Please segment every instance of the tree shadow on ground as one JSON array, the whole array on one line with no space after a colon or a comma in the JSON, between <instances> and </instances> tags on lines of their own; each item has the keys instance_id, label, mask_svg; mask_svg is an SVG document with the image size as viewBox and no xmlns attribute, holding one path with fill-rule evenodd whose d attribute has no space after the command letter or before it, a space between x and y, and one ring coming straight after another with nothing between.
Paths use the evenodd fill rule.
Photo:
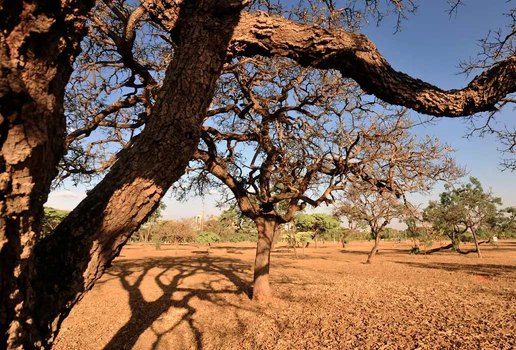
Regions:
<instances>
[{"instance_id":1,"label":"tree shadow on ground","mask_svg":"<svg viewBox=\"0 0 516 350\"><path fill-rule=\"evenodd\" d=\"M487 277L504 277L515 278L516 274L516 267L512 265L492 264L471 264L449 263L425 263L401 261L396 261L396 263L418 268L429 269L435 269L453 272L463 272L472 275Z\"/></svg>"},{"instance_id":2,"label":"tree shadow on ground","mask_svg":"<svg viewBox=\"0 0 516 350\"><path fill-rule=\"evenodd\" d=\"M241 308L241 306L232 304L224 298L223 294L250 294L251 289L249 283L242 279L238 274L249 275L249 265L239 260L227 258L207 256L195 256L193 257L171 257L140 260L118 261L107 273L110 278L118 278L124 288L128 293L131 317L117 332L103 350L124 349L132 349L143 332L145 332L150 326L156 337L152 350L157 348L163 336L173 331L183 323L187 324L195 340L195 349L202 349L202 335L193 318L197 311L190 301L195 298L213 303L219 306ZM185 312L181 318L165 331L159 332L152 328L152 324L164 313L173 308ZM142 283L145 277L151 275L151 268L156 273L153 279L155 284L161 289L162 294L158 299L151 301L145 300L142 288ZM208 276L207 280L190 287L184 281L188 278L196 275Z\"/></svg>"},{"instance_id":3,"label":"tree shadow on ground","mask_svg":"<svg viewBox=\"0 0 516 350\"><path fill-rule=\"evenodd\" d=\"M381 246L376 253L377 256L390 256L404 254L409 255L411 250L407 249L385 249L387 248L382 249ZM344 254L359 255L365 256L367 258L368 253L369 255L370 250L355 250L344 248L345 249L340 249L340 252Z\"/></svg>"},{"instance_id":4,"label":"tree shadow on ground","mask_svg":"<svg viewBox=\"0 0 516 350\"><path fill-rule=\"evenodd\" d=\"M236 250L238 251L239 250L245 251L250 250L256 250L256 248L255 244L252 246L239 246L221 245L213 246L212 249L215 250L225 249Z\"/></svg>"}]
</instances>

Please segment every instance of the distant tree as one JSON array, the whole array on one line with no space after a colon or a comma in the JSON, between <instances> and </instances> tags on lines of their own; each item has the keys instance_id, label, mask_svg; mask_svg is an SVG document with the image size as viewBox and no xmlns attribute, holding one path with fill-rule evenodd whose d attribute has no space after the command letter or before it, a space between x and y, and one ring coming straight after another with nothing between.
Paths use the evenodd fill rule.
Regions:
<instances>
[{"instance_id":1,"label":"distant tree","mask_svg":"<svg viewBox=\"0 0 516 350\"><path fill-rule=\"evenodd\" d=\"M198 234L196 240L198 243L211 245L209 244L213 243L221 241L221 237L217 234L213 232L209 231L203 231Z\"/></svg>"},{"instance_id":2,"label":"distant tree","mask_svg":"<svg viewBox=\"0 0 516 350\"><path fill-rule=\"evenodd\" d=\"M497 231L501 237L509 237L511 238L516 237L516 207L508 207L503 209L499 210L496 220Z\"/></svg>"},{"instance_id":3,"label":"distant tree","mask_svg":"<svg viewBox=\"0 0 516 350\"><path fill-rule=\"evenodd\" d=\"M257 234L256 227L253 221L241 213L237 207L231 205L231 207L223 211L219 217L212 218L205 223L205 231L210 231L219 235L222 241L237 242L241 242L245 241L252 242L256 241Z\"/></svg>"},{"instance_id":4,"label":"distant tree","mask_svg":"<svg viewBox=\"0 0 516 350\"><path fill-rule=\"evenodd\" d=\"M145 242L149 242L152 235L152 230L156 228L155 226L162 217L162 212L166 209L166 205L161 201L158 206L142 225L139 229L137 233L139 241Z\"/></svg>"},{"instance_id":5,"label":"distant tree","mask_svg":"<svg viewBox=\"0 0 516 350\"><path fill-rule=\"evenodd\" d=\"M382 232L393 218L402 218L407 210L405 206L395 194L390 192L380 192L366 185L364 186L356 185L348 187L342 196L342 199L337 203L335 213L345 217L350 221L364 223L369 227L371 237L374 241L374 245L368 255L366 263L372 263L374 257L377 252L382 236Z\"/></svg>"},{"instance_id":6,"label":"distant tree","mask_svg":"<svg viewBox=\"0 0 516 350\"><path fill-rule=\"evenodd\" d=\"M340 235L340 231L341 225L340 221L331 215L318 213L316 214L310 214L300 213L295 216L294 221L296 228L300 231L307 231L312 232L311 239L315 241L315 246L317 249L318 238L325 235L329 234Z\"/></svg>"},{"instance_id":7,"label":"distant tree","mask_svg":"<svg viewBox=\"0 0 516 350\"><path fill-rule=\"evenodd\" d=\"M418 210L413 210L408 212L403 221L407 226L405 233L405 237L411 240L413 244L410 252L414 254L419 254L421 251L420 244L422 243L426 246L430 246L432 243L432 231L430 227L424 225L427 225L422 218L422 213Z\"/></svg>"},{"instance_id":8,"label":"distant tree","mask_svg":"<svg viewBox=\"0 0 516 350\"><path fill-rule=\"evenodd\" d=\"M197 230L194 221L191 219L182 219L178 220L170 220L159 223L155 226L157 226L156 234L160 236L161 241L164 241L172 243L190 243L195 242L197 234Z\"/></svg>"},{"instance_id":9,"label":"distant tree","mask_svg":"<svg viewBox=\"0 0 516 350\"><path fill-rule=\"evenodd\" d=\"M475 177L470 177L468 183L456 188L450 186L446 186L446 191L440 194L440 200L430 202L424 213L425 220L432 222L433 228L446 235L451 239L453 248L458 252L462 252L459 247L460 242L466 233L470 233L473 239L478 257L482 257L479 245L479 235L486 236L493 232L493 228L495 224L497 216L497 207L502 204L501 199L495 196L491 193L485 191L479 181Z\"/></svg>"},{"instance_id":10,"label":"distant tree","mask_svg":"<svg viewBox=\"0 0 516 350\"><path fill-rule=\"evenodd\" d=\"M56 209L49 207L44 207L44 216L42 222L42 236L46 236L52 232L59 224L69 213L69 211Z\"/></svg>"}]
</instances>

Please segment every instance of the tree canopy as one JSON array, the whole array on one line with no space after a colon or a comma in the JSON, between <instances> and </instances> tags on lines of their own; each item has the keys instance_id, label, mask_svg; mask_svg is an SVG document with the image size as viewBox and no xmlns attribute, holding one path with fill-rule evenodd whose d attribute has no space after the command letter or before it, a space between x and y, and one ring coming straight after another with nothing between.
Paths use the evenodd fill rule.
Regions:
<instances>
[{"instance_id":1,"label":"tree canopy","mask_svg":"<svg viewBox=\"0 0 516 350\"><path fill-rule=\"evenodd\" d=\"M471 234L474 240L479 258L481 256L478 241L478 235L487 235L495 226L498 213L498 206L502 204L501 199L495 196L491 193L485 191L479 181L475 177L470 177L469 182L456 188L447 185L447 191L440 193L440 201L431 201L424 212L424 216L427 221L431 222L434 228L446 235L450 238L455 249L459 251L459 245L461 237L467 232Z\"/></svg>"}]
</instances>

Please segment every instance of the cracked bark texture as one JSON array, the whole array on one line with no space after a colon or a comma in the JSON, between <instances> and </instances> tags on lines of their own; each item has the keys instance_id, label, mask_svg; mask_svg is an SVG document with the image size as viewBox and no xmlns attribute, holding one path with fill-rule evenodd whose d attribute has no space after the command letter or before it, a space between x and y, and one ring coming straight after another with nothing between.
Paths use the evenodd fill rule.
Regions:
<instances>
[{"instance_id":1,"label":"cracked bark texture","mask_svg":"<svg viewBox=\"0 0 516 350\"><path fill-rule=\"evenodd\" d=\"M389 103L406 107L425 114L441 117L455 117L468 116L476 113L496 110L497 103L508 94L516 92L516 56L511 56L476 77L463 89L445 90L395 70L365 35L340 29L326 29L316 26L298 23L282 17L271 16L265 13L253 13L243 12L241 20L232 39L229 55L246 56L262 55L266 57L279 56L292 59L301 65L322 69L332 69L340 71L343 77L355 80L363 90ZM181 1L155 0L142 3L154 20L166 28L173 26L178 17L177 5Z\"/></svg>"},{"instance_id":2,"label":"cracked bark texture","mask_svg":"<svg viewBox=\"0 0 516 350\"><path fill-rule=\"evenodd\" d=\"M242 2L207 1L186 1L180 10L180 18L177 24L178 42L175 58L168 68L162 88L145 129L137 138L131 147L123 151L109 173L105 177L51 235L40 242L35 251L35 272L33 287L35 291L37 308L34 312L34 327L47 336L44 346L52 343L62 321L73 306L103 273L131 235L157 206L167 190L183 173L198 143L204 114L209 107L232 33L238 21Z\"/></svg>"},{"instance_id":3,"label":"cracked bark texture","mask_svg":"<svg viewBox=\"0 0 516 350\"><path fill-rule=\"evenodd\" d=\"M17 348L23 345L23 337L32 331L30 311L34 305L30 283L32 266L31 261L32 252L39 236L43 208L53 179L57 173L56 167L64 149L65 118L63 112L63 100L64 90L71 73L73 60L80 51L80 41L85 31L86 15L93 5L93 1L14 1L0 0L0 301L0 348Z\"/></svg>"},{"instance_id":4,"label":"cracked bark texture","mask_svg":"<svg viewBox=\"0 0 516 350\"><path fill-rule=\"evenodd\" d=\"M280 17L269 16L263 13L255 14L244 13L233 37L231 51L237 55L250 56L255 55L288 57L302 65L323 69L334 69L340 71L343 77L354 79L367 93L372 94L389 103L406 107L422 113L437 116L457 117L470 115L479 112L495 110L497 102L507 95L516 91L516 56L511 56L475 78L463 89L446 91L401 72L394 70L369 39L365 35L337 29L329 30L313 26L299 24Z\"/></svg>"}]
</instances>

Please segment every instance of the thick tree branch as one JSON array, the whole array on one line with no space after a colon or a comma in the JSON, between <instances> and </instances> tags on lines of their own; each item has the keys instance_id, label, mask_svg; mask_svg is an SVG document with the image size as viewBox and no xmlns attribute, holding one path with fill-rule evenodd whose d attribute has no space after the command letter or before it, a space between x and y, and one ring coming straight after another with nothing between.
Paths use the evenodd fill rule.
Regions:
<instances>
[{"instance_id":1,"label":"thick tree branch","mask_svg":"<svg viewBox=\"0 0 516 350\"><path fill-rule=\"evenodd\" d=\"M328 30L314 26L299 24L284 18L269 16L263 13L255 14L244 13L232 41L231 52L236 55L249 56L257 55L286 57L295 60L301 65L324 69L332 69L339 70L343 76L351 78L358 82L365 91L376 96L389 103L404 106L422 113L438 116L453 117L465 116L480 112L496 110L496 103L509 94L516 91L516 56L511 56L475 78L463 89L446 91L393 69L387 61L378 51L375 45L364 35L337 29Z\"/></svg>"},{"instance_id":2,"label":"thick tree branch","mask_svg":"<svg viewBox=\"0 0 516 350\"><path fill-rule=\"evenodd\" d=\"M39 242L35 250L35 272L31 286L37 293L35 303L37 307L33 314L31 324L33 328L41 329L50 338L41 340L50 342L70 309L94 284L118 253L129 237L156 208L170 186L181 176L198 144L203 116L207 109L215 91L216 81L221 71L232 31L238 20L242 2L227 2L226 6L234 6L233 11L228 10L223 14L214 14L219 8L219 0L201 0L182 7L179 25L181 29L175 58L168 67L164 81L146 127L135 140L133 145L120 153L119 159L104 178L55 230L52 234ZM193 97L191 91L203 91ZM193 55L199 58L192 60Z\"/></svg>"},{"instance_id":3,"label":"thick tree branch","mask_svg":"<svg viewBox=\"0 0 516 350\"><path fill-rule=\"evenodd\" d=\"M513 55L493 66L472 80L466 88L455 90L443 90L433 85L393 69L389 63L379 52L374 44L363 34L348 32L341 29L327 29L295 22L282 17L271 16L262 12L254 14L243 12L238 26L235 31L229 54L244 56L278 56L290 58L302 65L323 69L334 69L340 71L344 77L353 79L367 92L376 96L389 103L407 107L422 113L442 117L455 117L466 116L485 111L495 111L498 102L508 95L516 91L516 57ZM144 1L142 4L154 20L167 30L172 30L177 20L177 9L181 0L170 1L166 0Z\"/></svg>"},{"instance_id":4,"label":"thick tree branch","mask_svg":"<svg viewBox=\"0 0 516 350\"><path fill-rule=\"evenodd\" d=\"M241 183L234 178L229 172L222 159L212 155L208 152L200 150L196 150L194 153L193 158L201 161L204 163L207 170L225 184L231 191L235 197L240 209L243 214L252 219L257 216L257 208L253 205L248 196L247 191L243 188Z\"/></svg>"}]
</instances>

